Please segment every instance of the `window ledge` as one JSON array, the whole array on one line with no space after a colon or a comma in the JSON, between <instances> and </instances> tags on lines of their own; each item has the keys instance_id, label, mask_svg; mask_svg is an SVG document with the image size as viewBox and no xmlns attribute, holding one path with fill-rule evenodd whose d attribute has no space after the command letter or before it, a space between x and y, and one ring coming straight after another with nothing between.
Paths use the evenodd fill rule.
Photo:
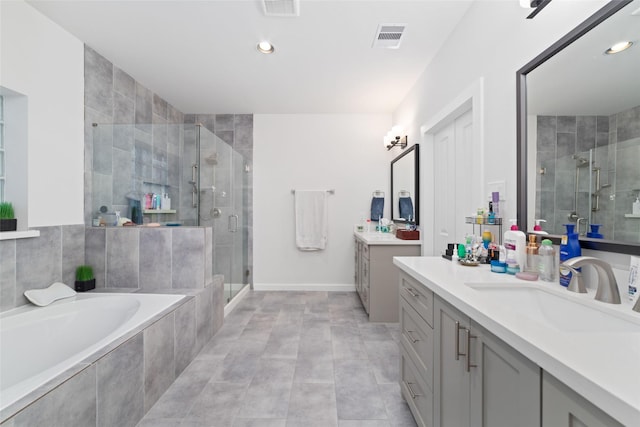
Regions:
<instances>
[{"instance_id":1,"label":"window ledge","mask_svg":"<svg viewBox=\"0 0 640 427\"><path fill-rule=\"evenodd\" d=\"M10 231L0 232L0 240L11 240L27 238L38 237L40 236L40 230L27 230L25 231Z\"/></svg>"}]
</instances>

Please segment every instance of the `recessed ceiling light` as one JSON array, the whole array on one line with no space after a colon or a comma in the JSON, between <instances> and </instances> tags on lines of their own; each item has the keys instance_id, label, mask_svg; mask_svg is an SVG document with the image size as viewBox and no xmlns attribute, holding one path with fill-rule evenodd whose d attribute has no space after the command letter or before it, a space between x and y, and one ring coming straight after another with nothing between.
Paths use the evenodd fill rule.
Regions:
<instances>
[{"instance_id":1,"label":"recessed ceiling light","mask_svg":"<svg viewBox=\"0 0 640 427\"><path fill-rule=\"evenodd\" d=\"M622 41L624 42L620 42L613 45L605 51L605 54L612 55L610 54L615 54L623 51L627 49L633 45L633 42L629 41Z\"/></svg>"},{"instance_id":2,"label":"recessed ceiling light","mask_svg":"<svg viewBox=\"0 0 640 427\"><path fill-rule=\"evenodd\" d=\"M270 42L266 41L262 41L257 44L257 50L262 53L267 54L273 53L275 49L274 48L274 47Z\"/></svg>"}]
</instances>

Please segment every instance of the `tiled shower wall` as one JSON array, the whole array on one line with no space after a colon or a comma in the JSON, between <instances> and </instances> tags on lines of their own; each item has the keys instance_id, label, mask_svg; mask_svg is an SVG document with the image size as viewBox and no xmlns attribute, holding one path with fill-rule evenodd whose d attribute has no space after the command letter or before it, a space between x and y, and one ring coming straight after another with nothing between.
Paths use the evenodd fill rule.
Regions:
<instances>
[{"instance_id":1,"label":"tiled shower wall","mask_svg":"<svg viewBox=\"0 0 640 427\"><path fill-rule=\"evenodd\" d=\"M85 45L85 222L88 226L100 207L104 205L110 210L127 212L125 195L131 191L143 192L168 190L172 201L172 208L178 208L178 214L150 217L154 221L182 220L186 225L193 225L195 216L191 206L190 186L186 184L190 177L190 160L187 153L191 140L184 135L198 122L244 156L246 167L246 186L243 215L245 232L243 238L249 253L242 262L251 279L253 252L252 206L253 114L184 114L158 95L152 92L91 48ZM213 227L214 251L213 256L218 265L214 267L214 274L223 274L231 260L230 239L226 234L228 226L213 222L205 225Z\"/></svg>"},{"instance_id":2,"label":"tiled shower wall","mask_svg":"<svg viewBox=\"0 0 640 427\"><path fill-rule=\"evenodd\" d=\"M106 206L109 211L127 212L127 194L131 192L139 194L147 192L163 193L168 192L172 200L179 200L180 149L183 135L183 114L165 100L151 91L85 44L85 223L90 225L100 206ZM162 220L174 220L174 216L164 216Z\"/></svg>"},{"instance_id":3,"label":"tiled shower wall","mask_svg":"<svg viewBox=\"0 0 640 427\"><path fill-rule=\"evenodd\" d=\"M84 235L85 225L66 225L60 226L33 228L40 231L40 236L33 238L0 241L0 312L28 303L23 295L24 291L31 289L43 289L55 282L62 282L73 287L75 278L75 270L78 265L84 264L85 254Z\"/></svg>"},{"instance_id":4,"label":"tiled shower wall","mask_svg":"<svg viewBox=\"0 0 640 427\"><path fill-rule=\"evenodd\" d=\"M576 183L576 157L589 158L589 150L593 150L594 167L599 167L601 184L599 210L592 212L592 223L602 224L600 232L605 238L633 242L640 242L640 221L624 217L630 212L640 184L638 180L640 152L640 106L609 116L537 116L537 151L536 218L548 220L544 229L554 234L562 234L565 230L563 224L569 223L568 216L574 210ZM589 214L589 166L579 168L580 177L578 189L577 208L578 216L587 218ZM591 171L593 181L595 184L595 173Z\"/></svg>"}]
</instances>

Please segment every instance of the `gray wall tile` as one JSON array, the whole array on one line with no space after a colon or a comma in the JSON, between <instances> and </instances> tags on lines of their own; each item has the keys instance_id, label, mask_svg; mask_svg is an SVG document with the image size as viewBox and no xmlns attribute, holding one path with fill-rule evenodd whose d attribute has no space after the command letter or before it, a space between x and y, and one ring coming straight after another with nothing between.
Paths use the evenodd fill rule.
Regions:
<instances>
[{"instance_id":1,"label":"gray wall tile","mask_svg":"<svg viewBox=\"0 0 640 427\"><path fill-rule=\"evenodd\" d=\"M113 99L112 91L113 85L113 68L111 63L92 49L85 45L84 53L85 55L84 65L85 89L85 105L86 105L102 113L112 115Z\"/></svg>"},{"instance_id":2,"label":"gray wall tile","mask_svg":"<svg viewBox=\"0 0 640 427\"><path fill-rule=\"evenodd\" d=\"M194 297L175 311L175 373L176 377L182 373L192 361L196 354L196 301Z\"/></svg>"},{"instance_id":3,"label":"gray wall tile","mask_svg":"<svg viewBox=\"0 0 640 427\"><path fill-rule=\"evenodd\" d=\"M140 264L139 268L140 274L140 289L171 289L171 264L172 234L170 228L142 228L140 231Z\"/></svg>"},{"instance_id":4,"label":"gray wall tile","mask_svg":"<svg viewBox=\"0 0 640 427\"><path fill-rule=\"evenodd\" d=\"M127 73L119 68L114 66L113 69L114 79L114 83L113 87L114 91L126 97L131 100L135 100L135 80ZM124 123L133 123L131 122L121 122Z\"/></svg>"},{"instance_id":5,"label":"gray wall tile","mask_svg":"<svg viewBox=\"0 0 640 427\"><path fill-rule=\"evenodd\" d=\"M97 288L106 288L106 229L102 227L87 227L85 230L85 263L93 267Z\"/></svg>"},{"instance_id":6,"label":"gray wall tile","mask_svg":"<svg viewBox=\"0 0 640 427\"><path fill-rule=\"evenodd\" d=\"M106 287L137 288L139 283L139 229L130 227L115 227L106 229Z\"/></svg>"},{"instance_id":7,"label":"gray wall tile","mask_svg":"<svg viewBox=\"0 0 640 427\"><path fill-rule=\"evenodd\" d=\"M196 352L199 352L204 346L213 336L213 288L210 286L205 288L201 292L197 294L196 299Z\"/></svg>"},{"instance_id":8,"label":"gray wall tile","mask_svg":"<svg viewBox=\"0 0 640 427\"><path fill-rule=\"evenodd\" d=\"M144 405L145 412L148 411L175 380L175 357L174 353L175 337L175 315L171 313L144 330L144 370L145 382Z\"/></svg>"},{"instance_id":9,"label":"gray wall tile","mask_svg":"<svg viewBox=\"0 0 640 427\"><path fill-rule=\"evenodd\" d=\"M16 304L16 240L4 240L0 242L0 311L3 311L14 308Z\"/></svg>"},{"instance_id":10,"label":"gray wall tile","mask_svg":"<svg viewBox=\"0 0 640 427\"><path fill-rule=\"evenodd\" d=\"M149 129L149 126L152 122L152 111L153 93L148 89L138 82L136 82L136 101L135 122L139 129Z\"/></svg>"},{"instance_id":11,"label":"gray wall tile","mask_svg":"<svg viewBox=\"0 0 640 427\"><path fill-rule=\"evenodd\" d=\"M176 289L179 288L204 288L204 258L205 254L204 247L204 242L205 238L203 230L199 228L174 228L172 236L172 287Z\"/></svg>"},{"instance_id":12,"label":"gray wall tile","mask_svg":"<svg viewBox=\"0 0 640 427\"><path fill-rule=\"evenodd\" d=\"M97 427L106 427L117 426L122 427L135 426L144 414L144 352L143 335L139 334L100 360L97 365L97 398L99 403L97 415Z\"/></svg>"},{"instance_id":13,"label":"gray wall tile","mask_svg":"<svg viewBox=\"0 0 640 427\"><path fill-rule=\"evenodd\" d=\"M62 282L73 288L75 280L75 273L76 267L84 264L85 258L85 226L82 224L78 225L70 225L62 226Z\"/></svg>"},{"instance_id":14,"label":"gray wall tile","mask_svg":"<svg viewBox=\"0 0 640 427\"><path fill-rule=\"evenodd\" d=\"M24 291L31 289L42 289L50 286L53 282L62 281L61 255L62 249L62 238L61 227L48 227L34 228L40 231L40 236L36 238L22 239L16 241L16 305L21 305L27 302L23 295Z\"/></svg>"},{"instance_id":15,"label":"gray wall tile","mask_svg":"<svg viewBox=\"0 0 640 427\"><path fill-rule=\"evenodd\" d=\"M95 365L91 365L64 383L53 392L46 395L19 413L13 418L15 427L50 426L95 426L97 410L96 399L96 370Z\"/></svg>"},{"instance_id":16,"label":"gray wall tile","mask_svg":"<svg viewBox=\"0 0 640 427\"><path fill-rule=\"evenodd\" d=\"M234 130L234 115L230 114L215 114L215 131Z\"/></svg>"}]
</instances>

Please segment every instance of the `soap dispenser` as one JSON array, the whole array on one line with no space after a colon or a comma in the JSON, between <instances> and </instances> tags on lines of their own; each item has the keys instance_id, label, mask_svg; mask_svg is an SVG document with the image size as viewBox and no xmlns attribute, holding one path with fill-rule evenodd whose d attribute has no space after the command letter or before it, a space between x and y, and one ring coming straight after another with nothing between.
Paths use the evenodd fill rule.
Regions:
<instances>
[{"instance_id":1,"label":"soap dispenser","mask_svg":"<svg viewBox=\"0 0 640 427\"><path fill-rule=\"evenodd\" d=\"M530 233L541 235L548 235L548 232L542 230L541 224L540 223L542 222L546 222L546 220L542 219L536 219L535 221L535 225L532 232Z\"/></svg>"},{"instance_id":2,"label":"soap dispenser","mask_svg":"<svg viewBox=\"0 0 640 427\"><path fill-rule=\"evenodd\" d=\"M510 229L504 233L504 245L507 252L507 259L509 259L509 253L513 252L512 256L514 256L518 264L523 268L526 264L526 237L524 233L518 229L516 218L508 220L513 223Z\"/></svg>"}]
</instances>

